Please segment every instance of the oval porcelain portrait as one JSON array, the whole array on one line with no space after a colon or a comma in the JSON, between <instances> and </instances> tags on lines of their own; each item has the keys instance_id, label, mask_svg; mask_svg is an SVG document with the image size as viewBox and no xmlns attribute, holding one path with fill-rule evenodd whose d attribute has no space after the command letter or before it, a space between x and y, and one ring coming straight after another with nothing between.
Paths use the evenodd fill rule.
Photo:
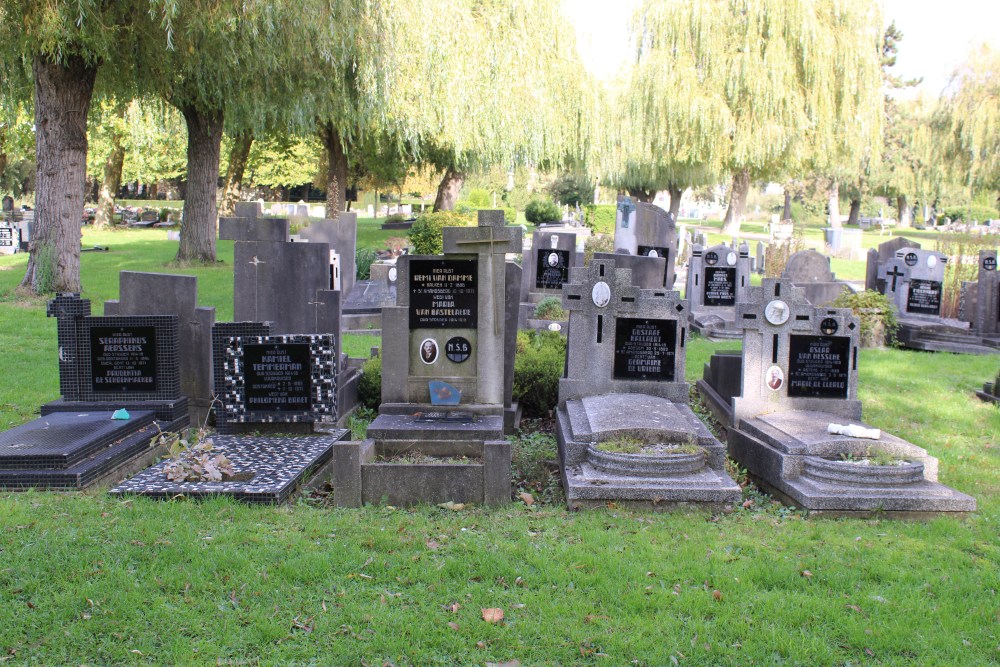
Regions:
<instances>
[{"instance_id":1,"label":"oval porcelain portrait","mask_svg":"<svg viewBox=\"0 0 1000 667\"><path fill-rule=\"evenodd\" d=\"M439 351L437 342L433 338L428 338L421 341L419 353L422 362L426 364L432 364L437 360Z\"/></svg>"},{"instance_id":2,"label":"oval porcelain portrait","mask_svg":"<svg viewBox=\"0 0 1000 667\"><path fill-rule=\"evenodd\" d=\"M778 391L782 386L784 382L784 375L782 369L776 365L772 365L767 370L765 374L765 380L769 388L773 391Z\"/></svg>"},{"instance_id":3,"label":"oval porcelain portrait","mask_svg":"<svg viewBox=\"0 0 1000 667\"><path fill-rule=\"evenodd\" d=\"M592 300L595 305L601 308L606 307L610 301L611 297L611 291L609 285L605 282L602 281L595 284L592 290Z\"/></svg>"}]
</instances>

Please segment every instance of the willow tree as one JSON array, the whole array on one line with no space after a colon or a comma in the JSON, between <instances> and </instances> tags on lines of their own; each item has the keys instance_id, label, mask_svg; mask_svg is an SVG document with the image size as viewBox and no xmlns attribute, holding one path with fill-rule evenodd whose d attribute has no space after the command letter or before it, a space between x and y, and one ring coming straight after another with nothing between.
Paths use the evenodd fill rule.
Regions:
<instances>
[{"instance_id":1,"label":"willow tree","mask_svg":"<svg viewBox=\"0 0 1000 667\"><path fill-rule=\"evenodd\" d=\"M91 111L91 120L88 141L90 148L88 152L88 172L100 177L98 192L98 199L94 222L95 228L105 228L113 224L114 205L121 183L125 154L125 139L127 131L126 119L127 101L114 97L109 97L96 103Z\"/></svg>"},{"instance_id":2,"label":"willow tree","mask_svg":"<svg viewBox=\"0 0 1000 667\"><path fill-rule=\"evenodd\" d=\"M705 165L720 164L733 178L723 232L730 236L738 233L751 180L776 178L805 168L832 172L839 163L859 164L859 153L878 136L880 20L875 0L646 0L638 11L637 63L647 71L639 83L632 125L646 128L648 135L663 127L681 134L676 146L688 150Z\"/></svg>"},{"instance_id":3,"label":"willow tree","mask_svg":"<svg viewBox=\"0 0 1000 667\"><path fill-rule=\"evenodd\" d=\"M197 0L150 0L150 8L139 28L140 61L139 81L150 92L161 96L182 114L187 130L187 181L177 261L215 262L216 256L217 186L223 130L227 123L239 129L267 124L269 117L280 116L296 107L291 102L303 94L301 68L311 52L306 47L311 40L301 41L302 15L323 2L286 3L278 0L220 0L209 5Z\"/></svg>"},{"instance_id":4,"label":"willow tree","mask_svg":"<svg viewBox=\"0 0 1000 667\"><path fill-rule=\"evenodd\" d=\"M446 0L414 3L405 17L413 26L448 24L449 31L404 31L408 36L398 46L399 58L417 64L411 71L423 85L401 92L407 96L398 108L402 125L401 135L412 141L418 151L417 160L437 168L442 174L434 210L452 209L467 173L497 165L508 169L517 164L556 165L580 159L589 140L590 122L585 106L584 71L577 54L572 32L561 28L567 24L559 12L558 3L546 0Z\"/></svg>"},{"instance_id":5,"label":"willow tree","mask_svg":"<svg viewBox=\"0 0 1000 667\"><path fill-rule=\"evenodd\" d=\"M35 206L36 210L27 268L22 285L37 293L52 291L79 291L80 221L84 204L87 145L87 117L99 69L104 63L113 64L131 53L132 3L91 0L53 0L49 2L30 0L3 0L0 4L0 78L7 82L33 81L36 138L35 147L37 168ZM109 76L117 76L124 68L106 67Z\"/></svg>"},{"instance_id":6,"label":"willow tree","mask_svg":"<svg viewBox=\"0 0 1000 667\"><path fill-rule=\"evenodd\" d=\"M972 52L964 64L956 70L937 116L937 124L943 136L942 148L953 174L973 193L989 191L996 197L1000 192L1000 53L984 45Z\"/></svg>"}]
</instances>

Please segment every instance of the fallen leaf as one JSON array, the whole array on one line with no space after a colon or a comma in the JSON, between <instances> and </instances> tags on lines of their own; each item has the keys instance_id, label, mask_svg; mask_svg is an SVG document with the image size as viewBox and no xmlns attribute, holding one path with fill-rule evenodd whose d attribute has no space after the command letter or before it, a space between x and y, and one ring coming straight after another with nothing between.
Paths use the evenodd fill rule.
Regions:
<instances>
[{"instance_id":1,"label":"fallen leaf","mask_svg":"<svg viewBox=\"0 0 1000 667\"><path fill-rule=\"evenodd\" d=\"M717 601L721 601L723 599L723 595L718 589L714 589L712 594L714 599Z\"/></svg>"},{"instance_id":2,"label":"fallen leaf","mask_svg":"<svg viewBox=\"0 0 1000 667\"><path fill-rule=\"evenodd\" d=\"M875 653L874 652L871 648L867 647L865 647L864 652L870 657L874 657Z\"/></svg>"},{"instance_id":3,"label":"fallen leaf","mask_svg":"<svg viewBox=\"0 0 1000 667\"><path fill-rule=\"evenodd\" d=\"M534 500L533 496L529 493L525 492L518 493L518 496L528 507L534 504Z\"/></svg>"},{"instance_id":4,"label":"fallen leaf","mask_svg":"<svg viewBox=\"0 0 1000 667\"><path fill-rule=\"evenodd\" d=\"M801 576L806 578L810 578L814 575L808 570L804 570L801 572Z\"/></svg>"},{"instance_id":5,"label":"fallen leaf","mask_svg":"<svg viewBox=\"0 0 1000 667\"><path fill-rule=\"evenodd\" d=\"M515 579L514 584L516 586L521 586L523 587L525 585L523 579L519 576Z\"/></svg>"},{"instance_id":6,"label":"fallen leaf","mask_svg":"<svg viewBox=\"0 0 1000 667\"><path fill-rule=\"evenodd\" d=\"M486 662L487 667L520 667L521 664L519 660L514 659L509 661L497 663L495 662Z\"/></svg>"},{"instance_id":7,"label":"fallen leaf","mask_svg":"<svg viewBox=\"0 0 1000 667\"><path fill-rule=\"evenodd\" d=\"M851 604L847 604L849 605L844 605L848 608L858 613L864 614L862 610L859 606Z\"/></svg>"},{"instance_id":8,"label":"fallen leaf","mask_svg":"<svg viewBox=\"0 0 1000 667\"><path fill-rule=\"evenodd\" d=\"M483 620L491 624L496 624L501 622L504 617L504 613L502 609L498 608L483 608L481 611Z\"/></svg>"},{"instance_id":9,"label":"fallen leaf","mask_svg":"<svg viewBox=\"0 0 1000 667\"><path fill-rule=\"evenodd\" d=\"M439 545L438 544L435 540L428 540L426 543L426 547L429 549L434 550L438 549Z\"/></svg>"},{"instance_id":10,"label":"fallen leaf","mask_svg":"<svg viewBox=\"0 0 1000 667\"><path fill-rule=\"evenodd\" d=\"M745 509L749 509L753 504L753 500L748 500L744 502L743 501L742 507Z\"/></svg>"},{"instance_id":11,"label":"fallen leaf","mask_svg":"<svg viewBox=\"0 0 1000 667\"><path fill-rule=\"evenodd\" d=\"M459 626L457 623L453 622L448 622L447 624L449 628L455 631L459 631Z\"/></svg>"},{"instance_id":12,"label":"fallen leaf","mask_svg":"<svg viewBox=\"0 0 1000 667\"><path fill-rule=\"evenodd\" d=\"M485 643L481 641L480 641L476 643L476 647L481 650L484 650L486 647Z\"/></svg>"},{"instance_id":13,"label":"fallen leaf","mask_svg":"<svg viewBox=\"0 0 1000 667\"><path fill-rule=\"evenodd\" d=\"M440 503L437 507L454 511L460 511L465 509L465 504L461 503L457 503L450 501L444 503Z\"/></svg>"}]
</instances>

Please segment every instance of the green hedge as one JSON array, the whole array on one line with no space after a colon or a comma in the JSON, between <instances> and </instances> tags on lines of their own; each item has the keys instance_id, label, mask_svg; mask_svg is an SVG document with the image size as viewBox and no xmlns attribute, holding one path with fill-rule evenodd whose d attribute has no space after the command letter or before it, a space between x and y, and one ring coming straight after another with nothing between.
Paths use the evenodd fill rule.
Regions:
<instances>
[{"instance_id":1,"label":"green hedge","mask_svg":"<svg viewBox=\"0 0 1000 667\"><path fill-rule=\"evenodd\" d=\"M452 211L440 211L422 214L408 231L408 237L414 249L415 254L424 255L433 255L442 254L443 248L442 231L444 227L465 227L473 224L473 217Z\"/></svg>"},{"instance_id":2,"label":"green hedge","mask_svg":"<svg viewBox=\"0 0 1000 667\"><path fill-rule=\"evenodd\" d=\"M565 365L566 349L566 339L557 332L545 331L519 331L517 335L517 350L515 358L513 392L514 399L520 403L525 417L544 417L554 410L558 402L558 384Z\"/></svg>"},{"instance_id":3,"label":"green hedge","mask_svg":"<svg viewBox=\"0 0 1000 667\"><path fill-rule=\"evenodd\" d=\"M601 234L614 234L615 229L616 211L616 205L590 204L585 207L585 223L594 233Z\"/></svg>"},{"instance_id":4,"label":"green hedge","mask_svg":"<svg viewBox=\"0 0 1000 667\"><path fill-rule=\"evenodd\" d=\"M947 207L938 219L940 223L946 217L954 221L972 222L974 220L980 222L993 219L1000 218L1000 212L991 206L972 204L972 205Z\"/></svg>"},{"instance_id":5,"label":"green hedge","mask_svg":"<svg viewBox=\"0 0 1000 667\"><path fill-rule=\"evenodd\" d=\"M362 374L359 380L358 389L358 395L360 403L366 408L376 411L381 403L381 373L382 365L380 357L373 357L364 363L362 367Z\"/></svg>"}]
</instances>

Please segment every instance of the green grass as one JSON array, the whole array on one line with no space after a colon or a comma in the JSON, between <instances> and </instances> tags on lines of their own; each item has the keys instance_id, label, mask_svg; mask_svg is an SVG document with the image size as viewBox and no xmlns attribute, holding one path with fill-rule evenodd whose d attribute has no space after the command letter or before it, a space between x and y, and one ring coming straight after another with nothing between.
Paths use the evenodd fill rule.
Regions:
<instances>
[{"instance_id":1,"label":"green grass","mask_svg":"<svg viewBox=\"0 0 1000 667\"><path fill-rule=\"evenodd\" d=\"M321 497L281 507L252 507L222 499L199 502L111 499L99 489L82 493L0 493L0 661L12 664L277 664L466 665L517 660L523 665L797 664L801 665L920 664L977 665L1000 662L1000 410L975 400L972 390L996 374L998 359L894 350L861 353L860 393L867 422L912 441L940 460L940 481L976 497L980 509L969 519L938 518L927 522L819 519L772 503L758 491L746 490L747 507L713 516L705 513L652 514L615 508L572 513L564 509L550 466L556 449L552 436L528 432L515 444L515 477L535 502L451 512L437 507L334 509ZM58 393L54 320L44 318L44 300L20 300L9 292L23 274L23 257L0 257L0 428L23 422ZM86 237L85 243L107 243L113 252L83 256L84 295L97 301L117 295L116 263L140 270L166 270L174 249L162 231L141 230ZM198 269L200 299L219 298L220 313L231 301L231 253L219 268ZM711 343L696 337L687 341L686 379L695 380L714 349L739 349L739 343ZM481 620L483 608L503 608L503 624ZM377 338L365 335L351 342L360 357Z\"/></svg>"}]
</instances>

